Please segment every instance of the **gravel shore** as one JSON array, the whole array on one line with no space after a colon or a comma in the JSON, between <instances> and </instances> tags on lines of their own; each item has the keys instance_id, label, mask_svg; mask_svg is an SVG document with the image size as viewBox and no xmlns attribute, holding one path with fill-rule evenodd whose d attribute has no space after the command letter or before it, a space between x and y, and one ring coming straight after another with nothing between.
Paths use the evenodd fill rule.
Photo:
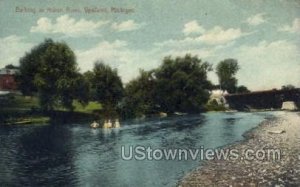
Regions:
<instances>
[{"instance_id":1,"label":"gravel shore","mask_svg":"<svg viewBox=\"0 0 300 187\"><path fill-rule=\"evenodd\" d=\"M281 157L277 160L268 158L264 159L256 159L252 160L242 159L232 160L228 159L224 160L213 160L205 162L202 167L193 171L181 180L178 186L184 187L189 186L272 186L300 186L300 112L280 112L275 119L266 120L256 128L250 131L245 134L246 140L225 148L235 149L239 150L239 153L244 153L246 150L251 149L255 151L259 150L278 149L281 151Z\"/></svg>"}]
</instances>

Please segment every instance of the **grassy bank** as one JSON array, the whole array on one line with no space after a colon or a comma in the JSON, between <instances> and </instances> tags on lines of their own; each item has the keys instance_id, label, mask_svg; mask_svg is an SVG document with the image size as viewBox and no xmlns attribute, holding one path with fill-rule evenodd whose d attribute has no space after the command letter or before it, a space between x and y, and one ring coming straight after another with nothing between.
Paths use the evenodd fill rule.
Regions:
<instances>
[{"instance_id":1,"label":"grassy bank","mask_svg":"<svg viewBox=\"0 0 300 187\"><path fill-rule=\"evenodd\" d=\"M85 106L81 105L78 101L73 101L74 111L70 112L63 108L56 108L54 112L48 113L41 112L39 105L38 98L34 97L29 97L18 95L8 95L0 98L0 124L10 124L8 125L16 124L23 125L23 124L46 123L63 123L67 122L89 120L99 118L99 112L102 108L100 103L94 102L90 102Z\"/></svg>"}]
</instances>

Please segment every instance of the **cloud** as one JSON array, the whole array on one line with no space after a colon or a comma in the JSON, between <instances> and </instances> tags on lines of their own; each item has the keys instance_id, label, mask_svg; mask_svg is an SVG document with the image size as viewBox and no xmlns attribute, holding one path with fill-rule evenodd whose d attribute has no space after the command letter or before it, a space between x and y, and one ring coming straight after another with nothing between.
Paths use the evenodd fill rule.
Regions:
<instances>
[{"instance_id":1,"label":"cloud","mask_svg":"<svg viewBox=\"0 0 300 187\"><path fill-rule=\"evenodd\" d=\"M116 23L113 23L111 27L113 27L111 28L119 32L128 31L137 30L141 28L141 27L145 25L143 23L139 24L137 23L133 20L128 20L123 22L122 22L118 24L119 23L114 22Z\"/></svg>"},{"instance_id":2,"label":"cloud","mask_svg":"<svg viewBox=\"0 0 300 187\"><path fill-rule=\"evenodd\" d=\"M186 55L187 54L191 54L193 56L197 55L196 56L201 59L206 59L206 58L214 56L216 51L215 49L207 48L203 48L201 49L195 49L177 50L171 50L164 52L161 53L161 58L172 55L170 56L174 57L181 56L181 57Z\"/></svg>"},{"instance_id":3,"label":"cloud","mask_svg":"<svg viewBox=\"0 0 300 187\"><path fill-rule=\"evenodd\" d=\"M25 41L23 37L18 36L14 35L12 35L2 38L0 38L0 53L1 59L0 64L0 68L8 64L11 64L18 65L19 59L21 57L25 54L26 51L30 50L33 45L34 44Z\"/></svg>"},{"instance_id":4,"label":"cloud","mask_svg":"<svg viewBox=\"0 0 300 187\"><path fill-rule=\"evenodd\" d=\"M192 20L194 21L191 21L185 24L184 27L183 32L185 35L196 34L202 33L206 30L201 26L200 26L196 20Z\"/></svg>"},{"instance_id":5,"label":"cloud","mask_svg":"<svg viewBox=\"0 0 300 187\"><path fill-rule=\"evenodd\" d=\"M96 45L88 49L84 50L76 50L75 53L77 57L77 61L82 73L83 72L93 69L94 63L97 60L101 60L105 63L109 65L113 68L117 68L118 72L122 79L122 81L126 83L137 76L139 72L139 69L143 69L148 70L158 67L161 63L164 57L171 55L173 56L183 56L188 53L197 56L202 59L206 57L214 55L214 49L205 48L197 49L186 49L182 50L178 49L169 49L161 48L154 46L152 49L148 50L131 49L129 42L118 40L112 41L114 42L104 41L100 42Z\"/></svg>"},{"instance_id":6,"label":"cloud","mask_svg":"<svg viewBox=\"0 0 300 187\"><path fill-rule=\"evenodd\" d=\"M300 70L300 65L298 61L300 57L299 51L299 47L295 44L289 41L281 40L271 42L263 41L260 42L255 45L243 45L237 48L235 48L229 43L222 45L202 47L180 48L167 48L155 46L150 50L141 50L131 49L129 42L117 40L112 42L104 41L100 42L96 45L86 50L75 51L78 60L79 66L83 72L93 68L93 63L98 59L102 60L113 68L117 68L121 77L124 82L127 82L138 75L139 69L142 68L147 70L158 67L161 64L163 57L170 55L175 56L183 56L188 53L194 55L198 55L198 57L215 65L220 61L227 58L236 58L238 61L241 67L237 75L239 81L239 85L244 84L252 90L261 90L266 89L279 88L283 85L292 84L296 86L300 86L299 78ZM211 72L210 79L217 83L217 79L215 74Z\"/></svg>"},{"instance_id":7,"label":"cloud","mask_svg":"<svg viewBox=\"0 0 300 187\"><path fill-rule=\"evenodd\" d=\"M75 53L77 57L78 64L82 72L93 69L94 63L96 60L100 60L114 68L117 68L120 76L125 83L137 76L140 68L148 70L157 67L159 62L158 60L157 53L153 51L145 51L141 50L131 49L129 45L126 41L117 40L112 42L104 41L100 42L96 45L88 49L84 50L76 50Z\"/></svg>"},{"instance_id":8,"label":"cloud","mask_svg":"<svg viewBox=\"0 0 300 187\"><path fill-rule=\"evenodd\" d=\"M259 13L261 14L257 14L252 16L248 18L247 18L246 22L250 25L255 26L259 25L267 21L265 20L264 15L266 14L262 13Z\"/></svg>"},{"instance_id":9,"label":"cloud","mask_svg":"<svg viewBox=\"0 0 300 187\"><path fill-rule=\"evenodd\" d=\"M185 48L194 47L201 45L196 39L197 38L187 37L183 39L170 39L165 41L153 43L157 47L164 48L181 49Z\"/></svg>"},{"instance_id":10,"label":"cloud","mask_svg":"<svg viewBox=\"0 0 300 187\"><path fill-rule=\"evenodd\" d=\"M52 22L52 20L46 17L42 17L38 19L37 24L36 26L32 26L29 32L36 33L57 34L55 33L63 34L70 37L87 36L96 36L100 35L98 29L102 27L104 25L108 23L108 21L100 21L96 22L92 21L89 21L85 19L76 20L68 15L62 15Z\"/></svg>"},{"instance_id":11,"label":"cloud","mask_svg":"<svg viewBox=\"0 0 300 187\"><path fill-rule=\"evenodd\" d=\"M246 35L249 35L249 33L243 33L240 28L236 28L223 29L223 28L219 26L215 26L215 27L211 29L206 31L202 34L197 36L192 37L190 36L178 40L172 39L161 42L155 43L154 45L161 47L169 47L180 48L193 47L205 45L225 45L233 42L239 38Z\"/></svg>"},{"instance_id":12,"label":"cloud","mask_svg":"<svg viewBox=\"0 0 300 187\"><path fill-rule=\"evenodd\" d=\"M86 70L88 69L92 69L93 65L95 61L100 59L106 62L107 60L110 64L112 62L110 61L115 61L120 59L120 52L124 50L128 44L124 41L117 40L113 42L104 41L99 43L95 46L89 49L80 51L76 51L79 63L84 63L84 65L82 69Z\"/></svg>"},{"instance_id":13,"label":"cloud","mask_svg":"<svg viewBox=\"0 0 300 187\"><path fill-rule=\"evenodd\" d=\"M271 42L262 41L255 46L249 46L245 45L235 51L235 55L233 57L238 59L241 66L241 70L238 74L239 83L245 84L252 89L266 89L279 88L283 85L292 84L299 87L300 86L299 77L300 71L300 67L298 59L300 58L299 47L293 43L283 40L279 40Z\"/></svg>"},{"instance_id":14,"label":"cloud","mask_svg":"<svg viewBox=\"0 0 300 187\"><path fill-rule=\"evenodd\" d=\"M206 44L212 45L223 44L237 39L244 35L241 30L241 29L237 28L239 29L230 28L226 30L219 26L215 26L214 28L206 32L202 35L195 39L197 40L205 43Z\"/></svg>"},{"instance_id":15,"label":"cloud","mask_svg":"<svg viewBox=\"0 0 300 187\"><path fill-rule=\"evenodd\" d=\"M279 29L277 30L282 31L293 33L300 33L300 18L295 18L291 26L287 25L284 26L279 28Z\"/></svg>"}]
</instances>

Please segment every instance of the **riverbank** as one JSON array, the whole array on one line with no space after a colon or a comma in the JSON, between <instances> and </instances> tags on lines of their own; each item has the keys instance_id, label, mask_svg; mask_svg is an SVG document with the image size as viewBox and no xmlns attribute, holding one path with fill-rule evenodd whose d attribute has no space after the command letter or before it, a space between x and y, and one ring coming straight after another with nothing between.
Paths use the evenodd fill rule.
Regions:
<instances>
[{"instance_id":1,"label":"riverbank","mask_svg":"<svg viewBox=\"0 0 300 187\"><path fill-rule=\"evenodd\" d=\"M36 124L48 124L50 121L50 117L44 116L31 116L29 117L24 118L19 118L9 119L3 122L2 121L2 125L19 125Z\"/></svg>"},{"instance_id":2,"label":"riverbank","mask_svg":"<svg viewBox=\"0 0 300 187\"><path fill-rule=\"evenodd\" d=\"M281 152L281 160L276 160L269 159L261 160L256 159L251 161L246 159L230 160L214 160L205 162L202 166L193 171L181 180L178 186L184 187L189 186L272 186L300 186L300 157L300 112L281 112L276 118L265 121L256 128L250 131L245 134L246 140L225 148L235 149L239 150L239 153L243 153L246 149L251 149L255 151L265 149L279 149Z\"/></svg>"},{"instance_id":3,"label":"riverbank","mask_svg":"<svg viewBox=\"0 0 300 187\"><path fill-rule=\"evenodd\" d=\"M99 114L95 113L91 113L68 111L54 111L46 113L41 112L23 111L16 111L18 110L10 111L1 111L0 109L0 126L3 125L18 125L39 124L62 124L76 122L81 122L92 121L100 118Z\"/></svg>"},{"instance_id":4,"label":"riverbank","mask_svg":"<svg viewBox=\"0 0 300 187\"><path fill-rule=\"evenodd\" d=\"M64 108L55 108L54 112L48 113L42 112L41 107L40 109L38 98L36 97L29 97L16 94L9 94L11 95L4 96L0 98L0 125L17 125L34 124L57 123L63 123L75 121L89 121L93 120L99 116L99 112L102 108L101 104L94 102L89 102L86 106L81 105L78 101L73 101L74 110L72 112L67 110Z\"/></svg>"}]
</instances>

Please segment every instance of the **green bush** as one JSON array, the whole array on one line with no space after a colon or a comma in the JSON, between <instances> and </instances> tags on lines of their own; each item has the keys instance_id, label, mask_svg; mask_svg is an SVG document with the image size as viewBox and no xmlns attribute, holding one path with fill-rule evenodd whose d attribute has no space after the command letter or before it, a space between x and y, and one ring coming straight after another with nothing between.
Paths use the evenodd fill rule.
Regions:
<instances>
[{"instance_id":1,"label":"green bush","mask_svg":"<svg viewBox=\"0 0 300 187\"><path fill-rule=\"evenodd\" d=\"M210 101L206 104L206 105L205 107L207 111L225 111L226 109L224 105L222 104L218 104L218 102L214 99Z\"/></svg>"}]
</instances>

